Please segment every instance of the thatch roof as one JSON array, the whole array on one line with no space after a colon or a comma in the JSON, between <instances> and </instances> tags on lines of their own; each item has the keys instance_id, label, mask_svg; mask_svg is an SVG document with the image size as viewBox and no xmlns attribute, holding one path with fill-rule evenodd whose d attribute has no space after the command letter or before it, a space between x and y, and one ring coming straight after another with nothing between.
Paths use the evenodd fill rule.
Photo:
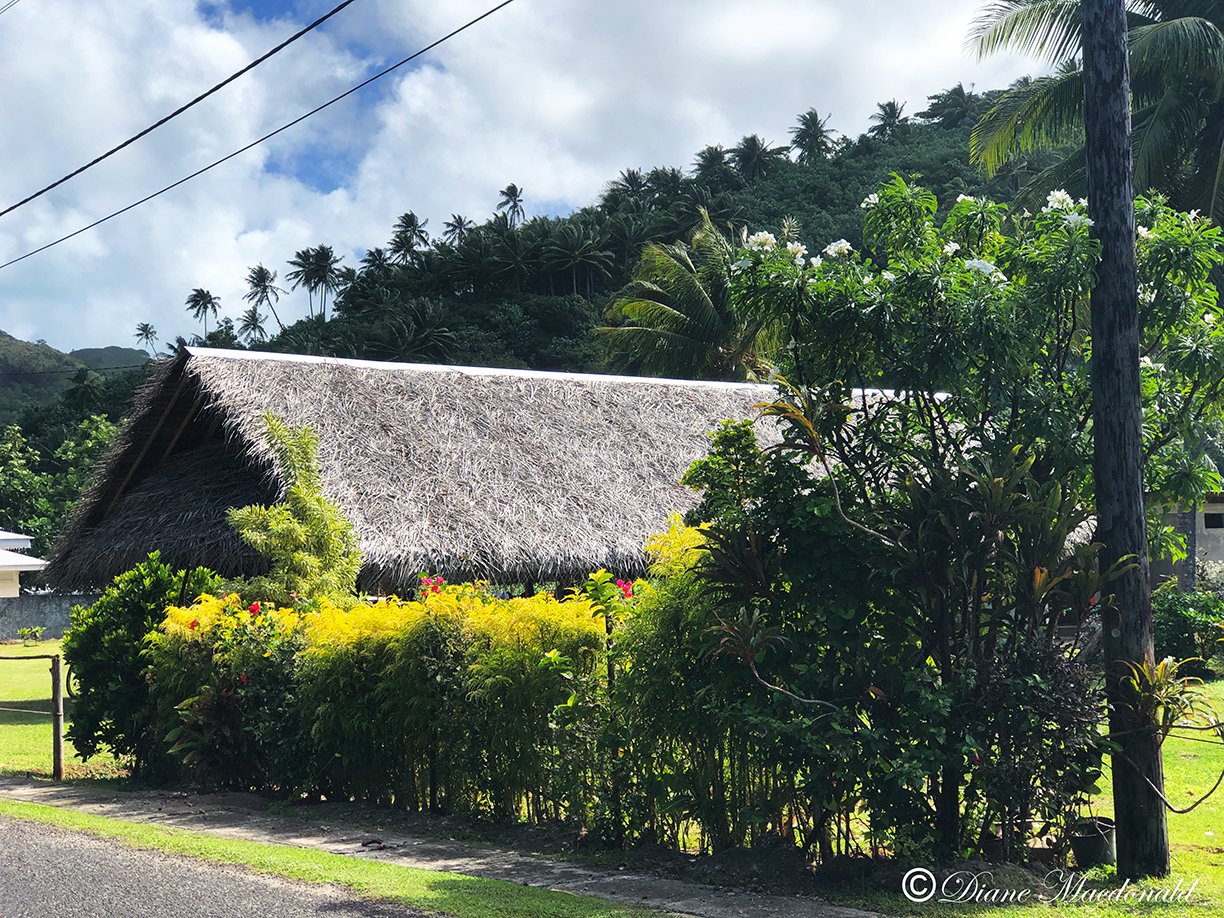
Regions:
<instances>
[{"instance_id":1,"label":"thatch roof","mask_svg":"<svg viewBox=\"0 0 1224 918\"><path fill-rule=\"evenodd\" d=\"M440 572L451 579L478 577L503 582L548 581L579 576L599 567L629 574L642 570L644 538L664 528L669 514L692 507L694 495L677 480L708 445L708 435L722 419L752 417L754 404L773 396L767 386L372 362L193 348L158 368L93 485L79 503L52 554L50 576L65 586L94 586L138 562L154 548L172 565L207 565L230 575L256 572L261 562L229 531L224 512L231 506L276 500L280 487L263 434L267 410L293 425L310 424L319 436L319 463L325 492L355 525L365 559L364 588L407 589L420 571Z\"/></svg>"}]
</instances>

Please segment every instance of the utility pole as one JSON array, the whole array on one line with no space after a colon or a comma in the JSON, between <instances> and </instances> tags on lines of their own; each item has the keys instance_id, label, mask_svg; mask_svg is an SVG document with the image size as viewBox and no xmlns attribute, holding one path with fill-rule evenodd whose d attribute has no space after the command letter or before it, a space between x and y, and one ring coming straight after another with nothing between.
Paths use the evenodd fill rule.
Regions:
<instances>
[{"instance_id":1,"label":"utility pole","mask_svg":"<svg viewBox=\"0 0 1224 918\"><path fill-rule=\"evenodd\" d=\"M1094 477L1102 569L1130 555L1136 564L1113 584L1117 603L1104 612L1107 692L1110 730L1121 749L1113 755L1113 784L1119 877L1130 878L1168 875L1170 867L1161 747L1153 724L1141 722L1134 712L1133 698L1123 682L1127 663L1153 663L1150 590L1143 500L1138 308L1126 13L1124 0L1082 0L1085 147L1089 208L1093 233L1101 244L1101 258L1091 299Z\"/></svg>"}]
</instances>

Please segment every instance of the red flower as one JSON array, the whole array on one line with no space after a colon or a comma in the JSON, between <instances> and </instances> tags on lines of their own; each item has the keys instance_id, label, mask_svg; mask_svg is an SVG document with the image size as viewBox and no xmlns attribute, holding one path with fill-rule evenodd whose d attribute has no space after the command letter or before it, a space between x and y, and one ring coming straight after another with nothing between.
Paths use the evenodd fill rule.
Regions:
<instances>
[{"instance_id":1,"label":"red flower","mask_svg":"<svg viewBox=\"0 0 1224 918\"><path fill-rule=\"evenodd\" d=\"M239 678L241 683L244 685L246 685L248 681L248 677L245 673L241 673Z\"/></svg>"},{"instance_id":2,"label":"red flower","mask_svg":"<svg viewBox=\"0 0 1224 918\"><path fill-rule=\"evenodd\" d=\"M189 624L189 629L193 631L197 629L199 624L197 619L193 619Z\"/></svg>"},{"instance_id":3,"label":"red flower","mask_svg":"<svg viewBox=\"0 0 1224 918\"><path fill-rule=\"evenodd\" d=\"M251 604L248 608L248 610L253 618L258 615L261 609L260 603L257 601Z\"/></svg>"}]
</instances>

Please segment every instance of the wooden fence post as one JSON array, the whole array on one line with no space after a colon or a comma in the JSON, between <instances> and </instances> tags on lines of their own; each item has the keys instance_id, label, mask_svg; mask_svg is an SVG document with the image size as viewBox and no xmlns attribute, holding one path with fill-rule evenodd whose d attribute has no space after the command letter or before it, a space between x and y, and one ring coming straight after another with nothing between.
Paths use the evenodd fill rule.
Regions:
<instances>
[{"instance_id":1,"label":"wooden fence post","mask_svg":"<svg viewBox=\"0 0 1224 918\"><path fill-rule=\"evenodd\" d=\"M62 781L64 777L63 746L63 723L64 717L63 694L63 685L61 663L61 656L57 654L51 657L53 735L53 776L56 781Z\"/></svg>"}]
</instances>

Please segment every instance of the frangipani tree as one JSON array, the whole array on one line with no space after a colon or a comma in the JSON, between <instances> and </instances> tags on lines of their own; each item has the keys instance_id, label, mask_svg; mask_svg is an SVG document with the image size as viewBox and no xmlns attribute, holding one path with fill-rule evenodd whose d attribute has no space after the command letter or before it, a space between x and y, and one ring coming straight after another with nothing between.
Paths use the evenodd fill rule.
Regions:
<instances>
[{"instance_id":1,"label":"frangipani tree","mask_svg":"<svg viewBox=\"0 0 1224 918\"><path fill-rule=\"evenodd\" d=\"M787 345L778 372L799 388L824 390L829 404L851 404L854 389L881 387L899 391L877 407L918 437L922 449L945 462L959 461L968 447L1027 445L1050 475L1074 474L1086 484L1091 473L1088 298L1098 255L1083 201L1055 190L1038 213L1013 213L989 200L961 196L940 224L934 195L895 176L864 201L864 253L840 239L800 265L793 246L746 245L735 264L735 290L743 311L785 324ZM1219 480L1201 445L1205 435L1224 423L1224 323L1218 321L1218 290L1210 280L1212 269L1224 262L1224 235L1208 218L1171 209L1159 195L1137 201L1146 490L1164 505L1196 501ZM826 432L862 441L843 412L824 420ZM908 461L900 455L868 472L882 482Z\"/></svg>"},{"instance_id":2,"label":"frangipani tree","mask_svg":"<svg viewBox=\"0 0 1224 918\"><path fill-rule=\"evenodd\" d=\"M1133 558L1103 568L1090 535L1093 527L1089 299L1099 254L1084 203L1056 190L1037 213L1015 212L986 200L961 197L940 223L934 196L896 176L864 201L864 252L839 239L812 257L755 233L733 262L733 292L740 310L786 327L779 398L764 410L780 420L785 441L770 452L790 458L789 472L808 479L795 493L831 493L842 537L880 552L863 603L912 636L943 714L937 727L916 740L933 835L947 856L973 851L969 828L999 817L1004 826L1024 825L1035 812L1063 814L1099 771L1100 749L1093 743L1105 711L1086 705L1057 754L1068 756L1058 773L1032 765L1023 795L1000 762L1023 751L1015 719L1041 723L1041 707L1003 712L987 690L995 674L1079 664L1053 639L1058 625L1088 621L1111 602L1111 585ZM1211 272L1224 261L1224 235L1197 214L1176 212L1158 197L1137 202L1144 462L1155 547L1173 551L1177 540L1161 522L1161 507L1199 500L1221 480L1199 441L1224 421L1219 395L1224 384L1224 339ZM811 613L785 606L803 592L742 579L741 572L769 572L809 552L815 530L832 522L795 513L761 520L752 501L743 504L746 524L711 531L722 590L748 612L723 628L723 642L747 657ZM801 671L767 670L764 679L808 698L825 699ZM1004 841L1024 850L1017 830L1005 829Z\"/></svg>"}]
</instances>

